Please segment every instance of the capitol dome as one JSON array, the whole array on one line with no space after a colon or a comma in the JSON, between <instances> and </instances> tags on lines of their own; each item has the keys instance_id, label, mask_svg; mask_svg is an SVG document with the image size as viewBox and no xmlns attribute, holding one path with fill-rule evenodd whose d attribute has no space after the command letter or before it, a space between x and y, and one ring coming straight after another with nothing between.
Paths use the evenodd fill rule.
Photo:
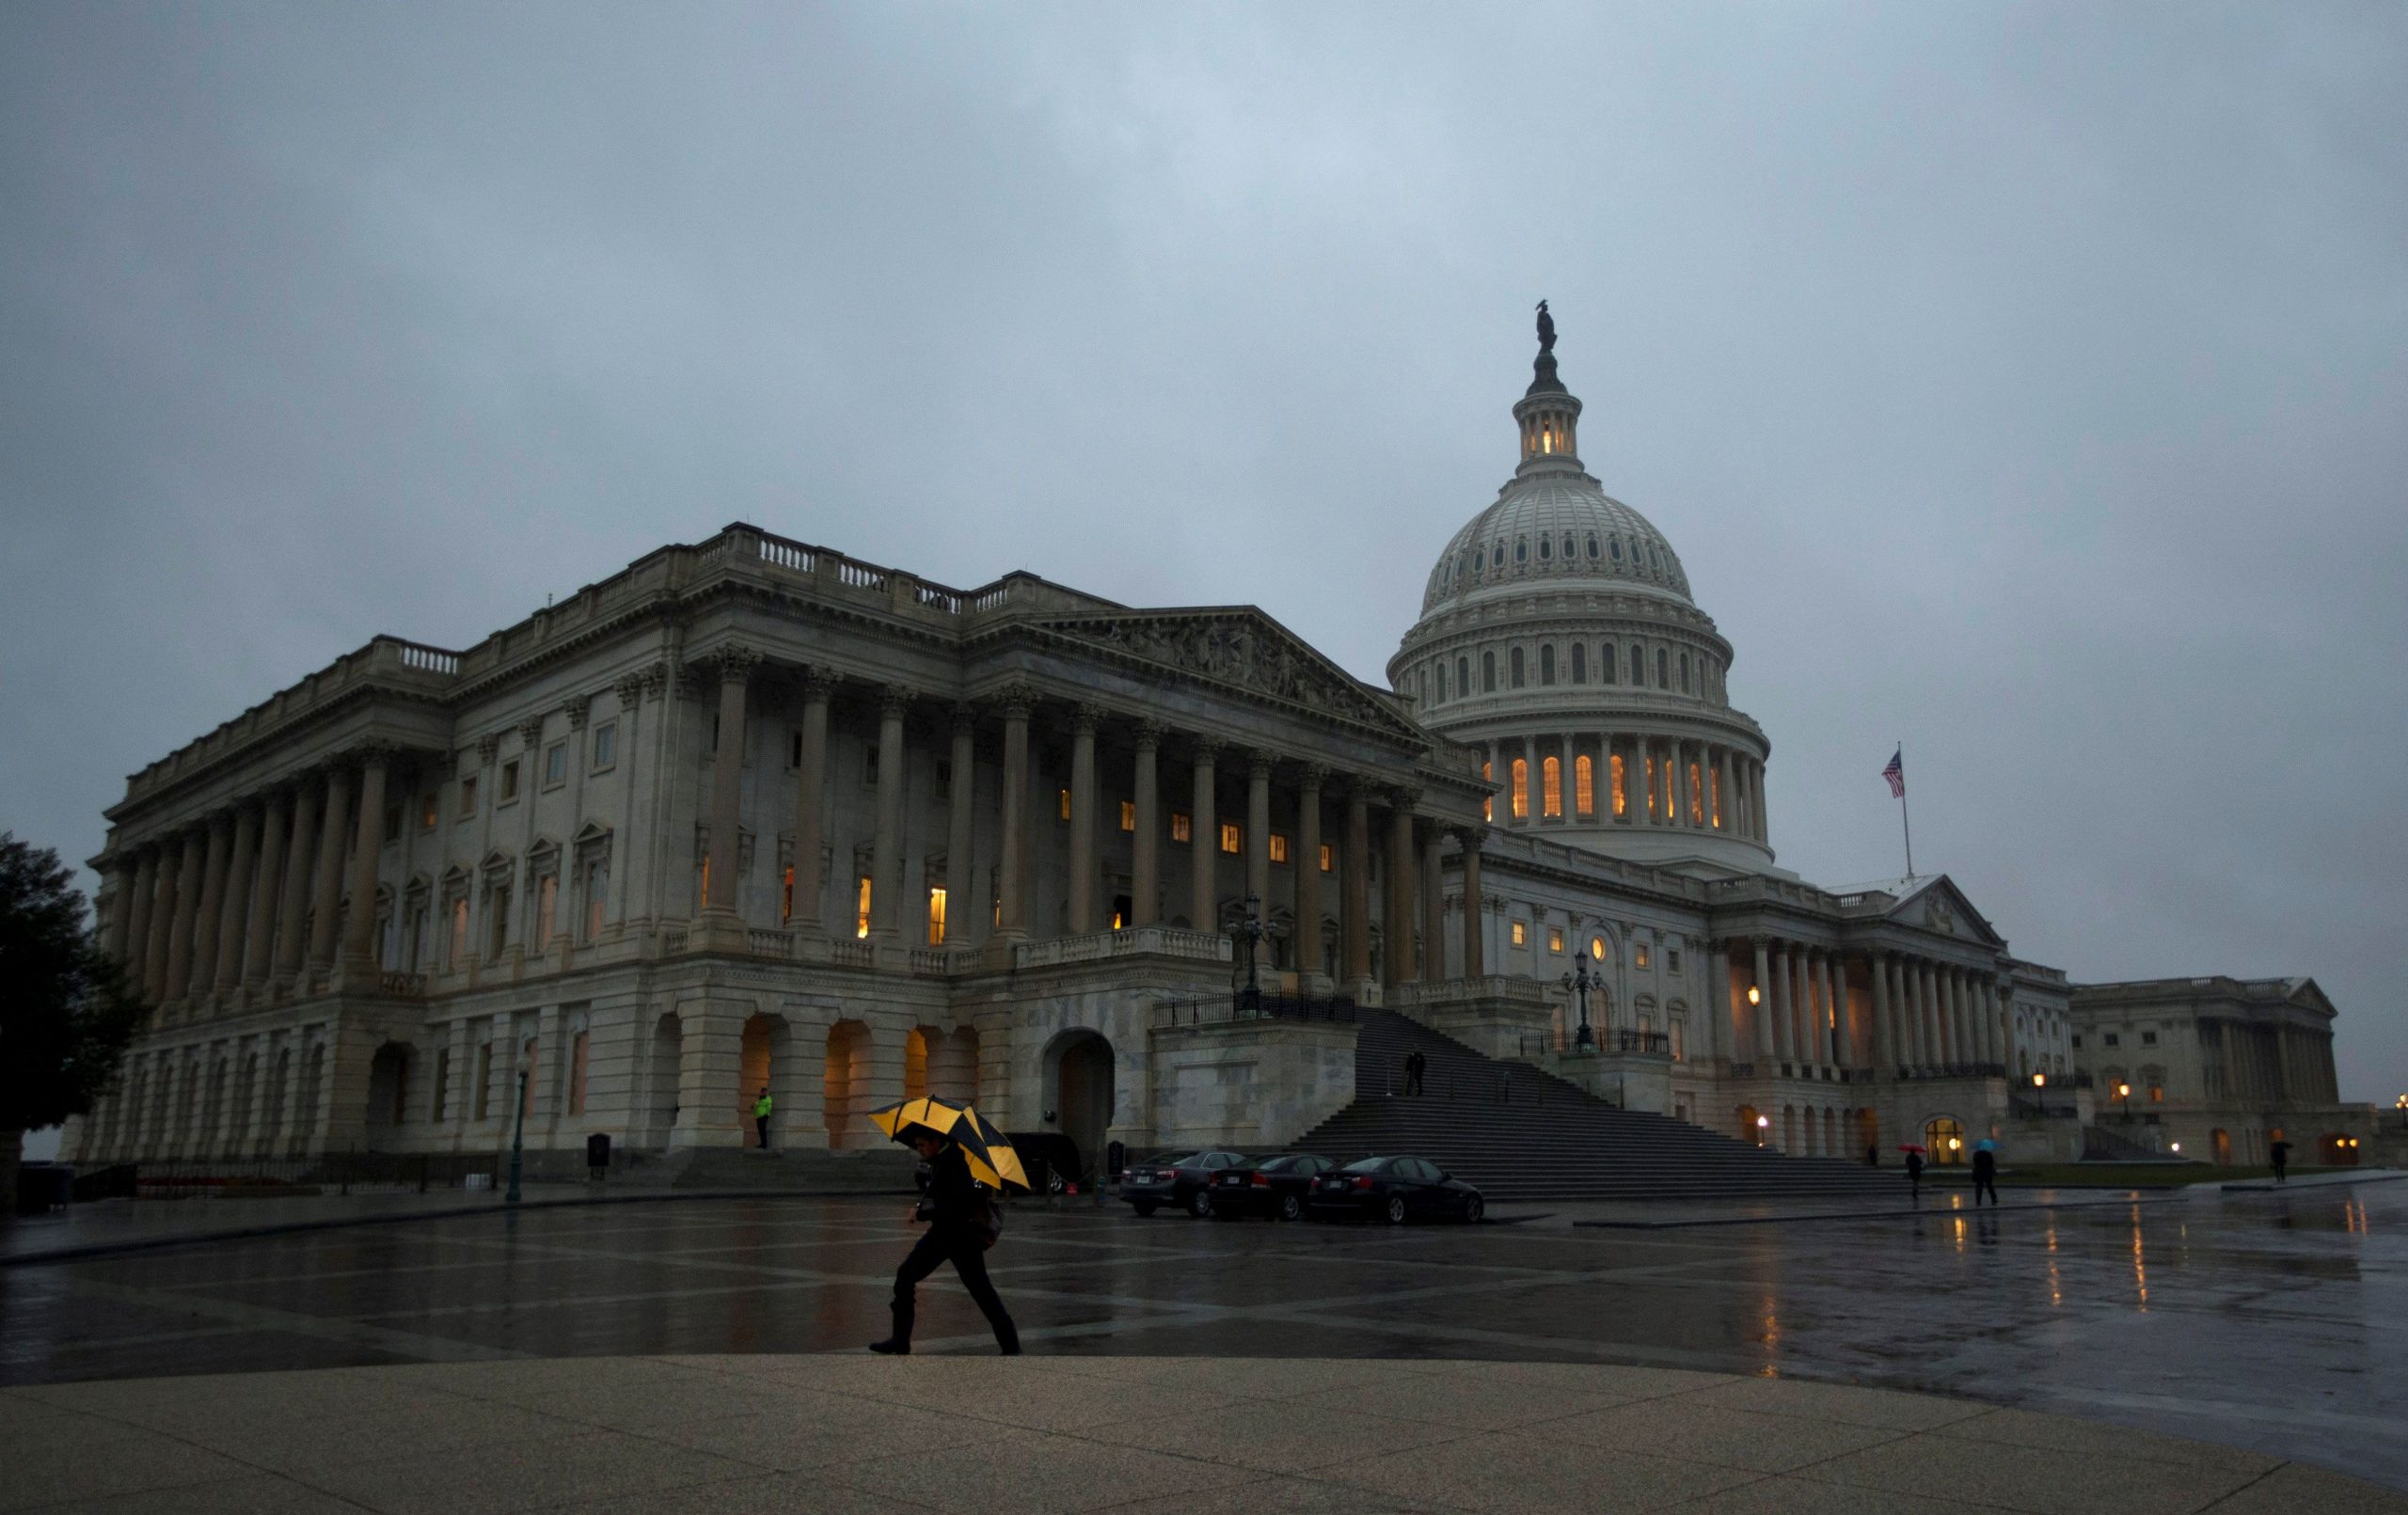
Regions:
<instances>
[{"instance_id":1,"label":"capitol dome","mask_svg":"<svg viewBox=\"0 0 2408 1515\"><path fill-rule=\"evenodd\" d=\"M1428 576L1420 617L1387 667L1391 684L1429 727L1481 751L1497 792L1490 820L1504 829L1555 833L1569 844L1664 865L1694 864L1704 874L1762 871L1772 863L1761 782L1769 745L1756 722L1729 704L1725 677L1734 651L1694 600L1680 559L1663 533L1640 512L1610 496L1581 464L1576 448L1580 404L1557 375L1553 324L1542 304L1533 382L1514 406L1521 459L1496 499L1453 534Z\"/></svg>"}]
</instances>

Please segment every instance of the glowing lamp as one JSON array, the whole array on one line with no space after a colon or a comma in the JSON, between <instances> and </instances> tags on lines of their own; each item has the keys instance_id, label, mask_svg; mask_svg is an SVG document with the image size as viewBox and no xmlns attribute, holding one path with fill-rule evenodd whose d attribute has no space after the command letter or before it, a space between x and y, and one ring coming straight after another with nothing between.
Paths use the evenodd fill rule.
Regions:
<instances>
[{"instance_id":1,"label":"glowing lamp","mask_svg":"<svg viewBox=\"0 0 2408 1515\"><path fill-rule=\"evenodd\" d=\"M1751 985L1747 991L1747 1000L1751 1006L1759 1004L1761 1001L1761 992L1758 986Z\"/></svg>"},{"instance_id":2,"label":"glowing lamp","mask_svg":"<svg viewBox=\"0 0 2408 1515\"><path fill-rule=\"evenodd\" d=\"M1960 1149L1962 1145L1961 1138L1951 1136L1948 1141L1949 1149L1953 1152Z\"/></svg>"},{"instance_id":3,"label":"glowing lamp","mask_svg":"<svg viewBox=\"0 0 2408 1515\"><path fill-rule=\"evenodd\" d=\"M1760 1129L1768 1128L1769 1124L1768 1116L1759 1114L1756 1120L1756 1125Z\"/></svg>"},{"instance_id":4,"label":"glowing lamp","mask_svg":"<svg viewBox=\"0 0 2408 1515\"><path fill-rule=\"evenodd\" d=\"M2045 1074L2036 1072L2032 1077L2032 1082L2035 1087L2044 1087L2046 1081Z\"/></svg>"},{"instance_id":5,"label":"glowing lamp","mask_svg":"<svg viewBox=\"0 0 2408 1515\"><path fill-rule=\"evenodd\" d=\"M2181 1144L2178 1142L2171 1143L2171 1151L2175 1153L2179 1153L2181 1149Z\"/></svg>"}]
</instances>

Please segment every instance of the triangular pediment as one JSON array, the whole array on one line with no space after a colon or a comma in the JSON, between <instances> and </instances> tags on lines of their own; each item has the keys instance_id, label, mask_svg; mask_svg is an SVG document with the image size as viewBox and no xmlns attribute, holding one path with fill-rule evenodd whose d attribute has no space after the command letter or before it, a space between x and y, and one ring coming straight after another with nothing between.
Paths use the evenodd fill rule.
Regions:
<instances>
[{"instance_id":1,"label":"triangular pediment","mask_svg":"<svg viewBox=\"0 0 2408 1515\"><path fill-rule=\"evenodd\" d=\"M1370 727L1399 740L1425 747L1432 738L1379 693L1366 686L1274 619L1252 606L1131 611L1048 618L1037 623L1038 628L1190 678L1234 687L1253 697Z\"/></svg>"},{"instance_id":2,"label":"triangular pediment","mask_svg":"<svg viewBox=\"0 0 2408 1515\"><path fill-rule=\"evenodd\" d=\"M2335 1006L2313 978L2303 977L2295 981L2286 998L2287 1002L2311 1010L2329 1018L2337 1014Z\"/></svg>"},{"instance_id":3,"label":"triangular pediment","mask_svg":"<svg viewBox=\"0 0 2408 1515\"><path fill-rule=\"evenodd\" d=\"M1871 887L1894 895L1894 903L1884 913L1886 919L1905 925L1996 949L2004 949L2006 941L1946 875L1922 876Z\"/></svg>"}]
</instances>

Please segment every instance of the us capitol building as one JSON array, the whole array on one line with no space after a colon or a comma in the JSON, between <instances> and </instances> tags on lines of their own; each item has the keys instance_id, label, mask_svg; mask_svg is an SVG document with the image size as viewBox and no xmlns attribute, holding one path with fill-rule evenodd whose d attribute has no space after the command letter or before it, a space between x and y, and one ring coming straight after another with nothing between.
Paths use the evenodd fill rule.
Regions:
<instances>
[{"instance_id":1,"label":"us capitol building","mask_svg":"<svg viewBox=\"0 0 2408 1515\"><path fill-rule=\"evenodd\" d=\"M381 636L132 776L99 858L101 930L157 1006L110 1096L67 1133L79 1160L490 1150L508 1145L522 1097L528 1149L566 1167L596 1132L642 1154L750 1144L754 1097L772 1090L779 1148L873 1146L868 1110L920 1092L974 1098L1002 1127L1133 1145L1286 1144L1357 1097L1354 1027L1332 1003L1383 1004L1495 1056L1527 1058L1610 1098L1804 1155L1997 1137L2013 1160L2142 1149L2261 1162L2269 1139L2334 1145L2372 1119L2334 1088L2330 1004L2311 981L2198 978L2083 987L2023 957L1945 875L1821 888L1776 866L1766 733L1730 700L1734 649L1696 602L1672 543L1586 472L1545 317L1512 478L1443 547L1382 688L1361 683L1257 608L1135 608L1020 572L962 591L737 524L695 545L669 545L461 652ZM1237 1013L1248 953L1269 1013Z\"/></svg>"}]
</instances>

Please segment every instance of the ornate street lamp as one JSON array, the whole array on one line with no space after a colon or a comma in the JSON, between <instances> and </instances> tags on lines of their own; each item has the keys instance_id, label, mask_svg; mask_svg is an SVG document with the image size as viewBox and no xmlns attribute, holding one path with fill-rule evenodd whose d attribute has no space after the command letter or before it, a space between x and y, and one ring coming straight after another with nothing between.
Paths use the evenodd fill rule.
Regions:
<instances>
[{"instance_id":1,"label":"ornate street lamp","mask_svg":"<svg viewBox=\"0 0 2408 1515\"><path fill-rule=\"evenodd\" d=\"M2397 1097L2394 1107L2400 1112L2402 1129L2408 1129L2408 1093L2403 1093Z\"/></svg>"},{"instance_id":2,"label":"ornate street lamp","mask_svg":"<svg viewBox=\"0 0 2408 1515\"><path fill-rule=\"evenodd\" d=\"M1258 1013L1261 1004L1258 978L1257 947L1267 933L1259 918L1259 898L1250 893L1244 900L1244 916L1232 928L1230 936L1244 954L1247 972L1246 985L1241 995L1241 1004L1248 1013Z\"/></svg>"},{"instance_id":3,"label":"ornate street lamp","mask_svg":"<svg viewBox=\"0 0 2408 1515\"><path fill-rule=\"evenodd\" d=\"M2131 1092L2131 1084L2126 1081L2119 1081L2116 1086L2116 1094L2122 1104L2122 1110L2125 1120L2129 1122L2130 1116L2129 1098Z\"/></svg>"},{"instance_id":4,"label":"ornate street lamp","mask_svg":"<svg viewBox=\"0 0 2408 1515\"><path fill-rule=\"evenodd\" d=\"M1592 987L1602 987L1602 978L1592 975L1589 969L1590 957L1585 954L1576 955L1574 970L1563 976L1562 985L1575 992L1578 1009L1577 1049L1586 1053L1594 1049L1594 1037L1588 1015L1587 997Z\"/></svg>"},{"instance_id":5,"label":"ornate street lamp","mask_svg":"<svg viewBox=\"0 0 2408 1515\"><path fill-rule=\"evenodd\" d=\"M523 1137L528 1091L531 1072L530 1056L522 1052L516 1066L516 1095L512 1152L505 1203L513 1205L520 1204L523 1160Z\"/></svg>"}]
</instances>

